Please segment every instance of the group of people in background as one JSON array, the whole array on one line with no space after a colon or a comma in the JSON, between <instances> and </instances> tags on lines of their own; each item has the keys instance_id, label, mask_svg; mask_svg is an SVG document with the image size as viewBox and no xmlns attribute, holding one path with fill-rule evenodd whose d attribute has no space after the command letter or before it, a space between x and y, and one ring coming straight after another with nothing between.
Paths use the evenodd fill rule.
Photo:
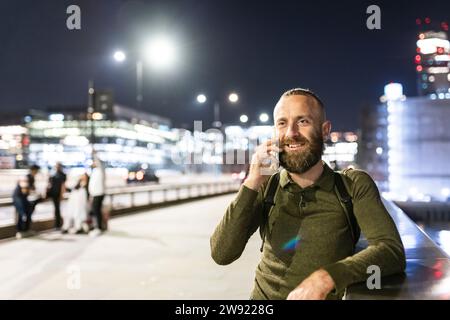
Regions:
<instances>
[{"instance_id":1,"label":"group of people in background","mask_svg":"<svg viewBox=\"0 0 450 320\"><path fill-rule=\"evenodd\" d=\"M60 230L64 234L71 232L78 234L84 234L88 233L95 236L106 230L106 223L102 213L102 205L105 193L105 171L104 166L98 158L94 156L91 175L84 173L79 177L77 183L71 188L66 186L67 177L61 163L57 163L54 169L54 173L49 177L45 195L39 194L36 189L35 182L35 178L41 168L37 165L32 165L27 175L20 178L13 193L13 203L17 213L17 230L16 237L19 238L35 234L31 229L32 216L37 204L47 199L52 201L54 206L54 223L55 229ZM64 197L67 192L69 192L67 203L61 211L61 203Z\"/></svg>"}]
</instances>

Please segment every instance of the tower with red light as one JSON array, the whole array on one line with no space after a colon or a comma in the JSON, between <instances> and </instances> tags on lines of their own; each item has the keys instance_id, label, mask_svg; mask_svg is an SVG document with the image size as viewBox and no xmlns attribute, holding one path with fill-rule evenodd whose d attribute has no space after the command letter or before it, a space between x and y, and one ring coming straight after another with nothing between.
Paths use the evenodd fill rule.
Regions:
<instances>
[{"instance_id":1,"label":"tower with red light","mask_svg":"<svg viewBox=\"0 0 450 320\"><path fill-rule=\"evenodd\" d=\"M416 66L416 71L418 75L418 91L419 95L428 95L433 99L450 99L450 43L448 40L447 34L449 27L447 22L433 23L429 17L422 19L416 19L416 24L420 27L420 32L418 36L416 52L414 59Z\"/></svg>"}]
</instances>

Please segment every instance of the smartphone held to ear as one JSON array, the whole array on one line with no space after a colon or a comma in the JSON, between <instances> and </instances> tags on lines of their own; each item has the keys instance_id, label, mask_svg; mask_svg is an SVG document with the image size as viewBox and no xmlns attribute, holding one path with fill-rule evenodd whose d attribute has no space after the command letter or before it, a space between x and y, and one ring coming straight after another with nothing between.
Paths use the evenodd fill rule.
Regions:
<instances>
[{"instance_id":1,"label":"smartphone held to ear","mask_svg":"<svg viewBox=\"0 0 450 320\"><path fill-rule=\"evenodd\" d=\"M273 160L270 166L270 169L274 171L278 171L279 167L279 152L277 152L273 151L272 153L276 160L277 161ZM279 147L279 139L275 126L273 126L272 136L271 140L273 145L275 145L278 149Z\"/></svg>"}]
</instances>

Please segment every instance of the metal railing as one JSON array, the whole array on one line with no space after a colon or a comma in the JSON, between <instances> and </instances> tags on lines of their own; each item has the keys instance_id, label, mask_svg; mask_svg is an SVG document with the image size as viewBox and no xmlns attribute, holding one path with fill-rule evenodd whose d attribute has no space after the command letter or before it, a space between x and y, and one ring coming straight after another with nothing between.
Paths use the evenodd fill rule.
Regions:
<instances>
[{"instance_id":1,"label":"metal railing","mask_svg":"<svg viewBox=\"0 0 450 320\"><path fill-rule=\"evenodd\" d=\"M149 199L152 199L152 193L163 192L165 195L171 191L176 191L178 195L183 190L189 190L189 194L192 194L192 190L198 190L198 193L205 195L209 195L218 193L214 189L214 188L220 192L237 191L240 185L240 181L221 181L217 182L209 182L177 184L153 185L132 186L126 187L118 187L107 189L105 196L107 200L109 198L111 203L114 203L113 199L118 196L122 196L126 195L130 196L134 194L147 194ZM0 207L12 206L13 202L12 197L0 197ZM66 201L71 193L65 193L64 198ZM168 198L164 195L163 202ZM44 202L49 200L47 198Z\"/></svg>"},{"instance_id":2,"label":"metal railing","mask_svg":"<svg viewBox=\"0 0 450 320\"><path fill-rule=\"evenodd\" d=\"M177 184L155 185L136 186L119 189L118 188L107 190L105 196L103 208L110 216L168 205L230 193L236 192L240 186L240 181L225 181ZM53 227L54 219L45 218L47 219L33 219L33 224L32 229L36 231L43 231ZM0 227L0 239L15 236L15 225L10 223ZM12 198L4 198L0 200L0 207L13 206ZM66 200L68 195L65 194Z\"/></svg>"},{"instance_id":3,"label":"metal railing","mask_svg":"<svg viewBox=\"0 0 450 320\"><path fill-rule=\"evenodd\" d=\"M157 185L142 187L132 187L125 189L127 191L119 190L110 190L105 196L105 205L112 213L117 212L121 212L125 210L133 210L165 204L195 199L233 192L236 192L240 186L240 181L228 181L226 182L174 184L161 186Z\"/></svg>"}]
</instances>

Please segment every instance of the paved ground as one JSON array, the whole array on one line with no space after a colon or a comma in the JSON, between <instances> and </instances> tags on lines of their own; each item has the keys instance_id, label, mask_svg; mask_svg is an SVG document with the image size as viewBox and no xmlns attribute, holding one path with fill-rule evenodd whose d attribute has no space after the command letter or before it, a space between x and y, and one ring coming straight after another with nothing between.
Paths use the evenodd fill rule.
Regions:
<instances>
[{"instance_id":1,"label":"paved ground","mask_svg":"<svg viewBox=\"0 0 450 320\"><path fill-rule=\"evenodd\" d=\"M217 266L210 257L209 238L229 202L235 196L227 195L113 219L110 222L110 230L105 234L95 238L81 235L63 235L53 232L41 234L35 237L19 240L0 241L0 299L248 299L253 284L254 270L258 262L260 241L258 232L251 238L242 257L229 266Z\"/></svg>"}]
</instances>

